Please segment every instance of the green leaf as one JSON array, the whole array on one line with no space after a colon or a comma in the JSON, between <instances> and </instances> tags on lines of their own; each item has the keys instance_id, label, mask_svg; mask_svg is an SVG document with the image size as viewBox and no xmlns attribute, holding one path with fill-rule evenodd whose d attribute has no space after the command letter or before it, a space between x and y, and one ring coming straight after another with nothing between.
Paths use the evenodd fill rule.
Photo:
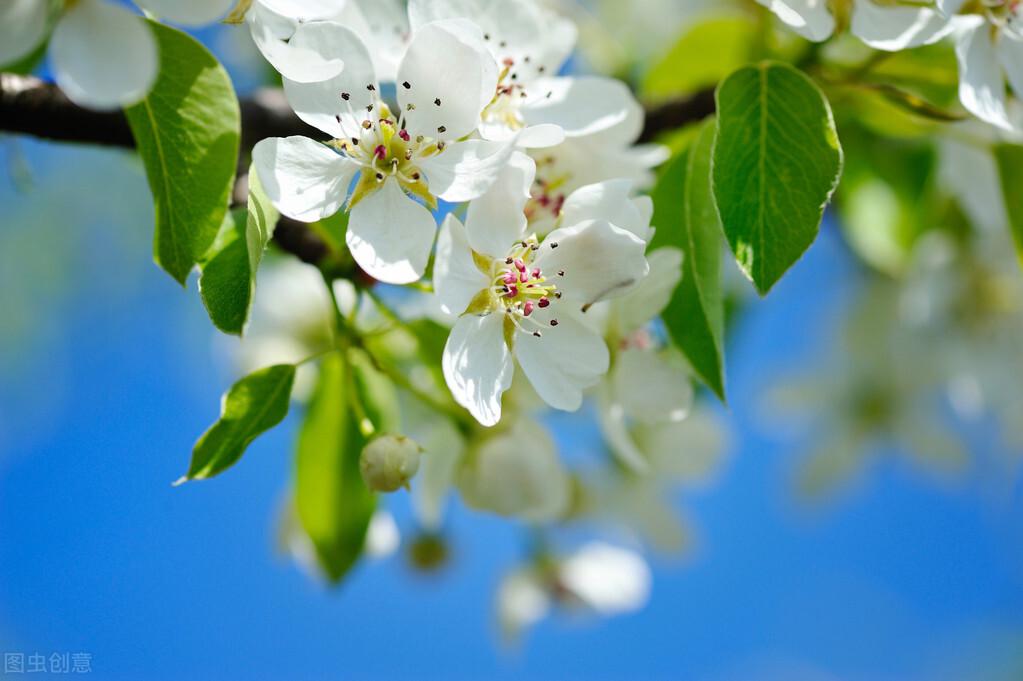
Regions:
<instances>
[{"instance_id":1,"label":"green leaf","mask_svg":"<svg viewBox=\"0 0 1023 681\"><path fill-rule=\"evenodd\" d=\"M715 128L712 121L704 125L693 146L675 158L658 183L653 194L655 209L653 222L658 228L651 247L673 246L683 250L682 278L662 316L671 338L687 358L695 373L721 400L725 401L723 336L724 309L721 285L721 227L711 188L711 165Z\"/></svg>"},{"instance_id":2,"label":"green leaf","mask_svg":"<svg viewBox=\"0 0 1023 681\"><path fill-rule=\"evenodd\" d=\"M233 211L228 213L213 245L204 257L199 284L202 300L215 326L225 333L240 335L248 318L255 291L257 270L279 215L270 203L255 173L249 171L250 186L247 211Z\"/></svg>"},{"instance_id":3,"label":"green leaf","mask_svg":"<svg viewBox=\"0 0 1023 681\"><path fill-rule=\"evenodd\" d=\"M280 423L288 413L291 392L296 370L294 365L286 364L267 367L245 377L233 385L222 399L221 416L199 439L193 449L192 458L188 473L175 484L189 480L210 478L224 471L239 460L248 446L256 437Z\"/></svg>"},{"instance_id":4,"label":"green leaf","mask_svg":"<svg viewBox=\"0 0 1023 681\"><path fill-rule=\"evenodd\" d=\"M1020 182L1023 177L1023 146L1003 144L995 147L995 157L997 162L1003 194L1009 219L1010 228L1017 248L1017 255L1023 265L1023 194L1020 190Z\"/></svg>"},{"instance_id":5,"label":"green leaf","mask_svg":"<svg viewBox=\"0 0 1023 681\"><path fill-rule=\"evenodd\" d=\"M379 433L397 429L397 397L390 383L375 373L366 357L353 351L349 356L339 352L328 356L322 362L318 384L307 411L299 436L296 458L296 508L301 525L315 547L318 561L331 582L339 582L355 564L362 552L369 523L375 509L376 497L364 484L359 468L360 454L368 439L360 429L353 400L359 400L362 410Z\"/></svg>"},{"instance_id":6,"label":"green leaf","mask_svg":"<svg viewBox=\"0 0 1023 681\"><path fill-rule=\"evenodd\" d=\"M807 76L786 64L767 62L739 69L721 84L717 92L718 128L713 157L713 189L725 233L742 271L752 280L760 294L764 296L815 240L825 207L838 184L844 158L827 99Z\"/></svg>"},{"instance_id":7,"label":"green leaf","mask_svg":"<svg viewBox=\"0 0 1023 681\"><path fill-rule=\"evenodd\" d=\"M643 96L659 98L689 94L720 82L729 74L749 61L757 28L755 23L745 16L731 16L702 22L681 36L669 53L649 70L643 82ZM712 54L714 59L706 58Z\"/></svg>"},{"instance_id":8,"label":"green leaf","mask_svg":"<svg viewBox=\"0 0 1023 681\"><path fill-rule=\"evenodd\" d=\"M154 87L146 99L125 111L145 167L154 201L156 227L154 249L154 260L181 284L213 243L223 223L234 182L240 139L240 116L238 103L229 77L217 60L197 41L184 33L155 22L149 22L160 50L160 72Z\"/></svg>"}]
</instances>

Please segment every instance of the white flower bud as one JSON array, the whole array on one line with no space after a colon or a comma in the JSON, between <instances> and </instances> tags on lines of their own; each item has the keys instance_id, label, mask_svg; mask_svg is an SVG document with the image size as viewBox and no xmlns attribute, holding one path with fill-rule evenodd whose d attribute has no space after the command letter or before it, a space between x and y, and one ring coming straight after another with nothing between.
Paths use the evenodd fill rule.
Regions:
<instances>
[{"instance_id":1,"label":"white flower bud","mask_svg":"<svg viewBox=\"0 0 1023 681\"><path fill-rule=\"evenodd\" d=\"M416 474L419 468L421 448L414 440L401 435L383 435L373 440L364 447L360 459L360 468L363 479L370 489L381 492L392 492L402 487L408 488L408 483Z\"/></svg>"}]
</instances>

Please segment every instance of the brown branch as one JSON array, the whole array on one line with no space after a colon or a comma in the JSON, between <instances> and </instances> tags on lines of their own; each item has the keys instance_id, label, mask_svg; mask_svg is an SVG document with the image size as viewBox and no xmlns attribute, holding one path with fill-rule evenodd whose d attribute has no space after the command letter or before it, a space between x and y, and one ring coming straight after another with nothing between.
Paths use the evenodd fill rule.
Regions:
<instances>
[{"instance_id":1,"label":"brown branch","mask_svg":"<svg viewBox=\"0 0 1023 681\"><path fill-rule=\"evenodd\" d=\"M98 112L80 107L73 103L54 85L31 76L0 73L0 132L23 134L43 139L134 149L135 143L123 111ZM254 144L263 138L294 135L319 137L323 134L296 118L279 89L264 89L240 100L242 134L240 164L244 168ZM644 130L639 141L651 141L663 133L703 119L714 112L713 90L709 89L681 99L671 100L647 109ZM276 229L274 240L278 246L306 262L317 264L329 251L327 245L302 223L283 218Z\"/></svg>"}]
</instances>

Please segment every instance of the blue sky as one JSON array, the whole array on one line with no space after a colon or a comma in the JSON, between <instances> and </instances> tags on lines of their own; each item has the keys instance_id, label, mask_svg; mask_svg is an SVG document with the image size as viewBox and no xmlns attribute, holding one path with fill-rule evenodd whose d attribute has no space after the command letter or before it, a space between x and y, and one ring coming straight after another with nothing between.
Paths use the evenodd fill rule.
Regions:
<instances>
[{"instance_id":1,"label":"blue sky","mask_svg":"<svg viewBox=\"0 0 1023 681\"><path fill-rule=\"evenodd\" d=\"M892 679L1019 679L1023 621L1023 516L1018 482L998 487L981 467L951 483L938 482L896 458L880 458L870 475L830 505L810 508L792 497L788 484L797 448L764 425L760 416L764 393L802 360L816 355L845 310L861 276L829 224L820 240L767 300L755 304L736 328L729 359L731 404L723 418L735 429L728 462L716 484L678 499L700 534L698 550L680 561L656 559L653 601L638 614L607 621L548 620L535 629L518 652L501 649L492 623L492 592L501 572L521 555L521 533L511 524L456 507L448 525L456 541L452 567L434 578L410 573L400 558L364 564L341 590L328 591L274 552L274 522L290 473L293 420L257 441L238 467L214 481L174 488L195 438L216 415L219 396L231 379L211 349L211 331L193 287L184 292L150 262L151 212L140 167L129 155L22 141L2 147L5 163L25 162L33 181L17 190L7 178L0 185L4 323L0 325L0 467L0 650L91 652L95 679L376 679ZM391 500L401 526L410 526L406 498ZM585 444L593 434L566 430L560 439ZM978 452L992 447L981 432L973 444ZM12 256L18 245L33 244L30 254Z\"/></svg>"}]
</instances>

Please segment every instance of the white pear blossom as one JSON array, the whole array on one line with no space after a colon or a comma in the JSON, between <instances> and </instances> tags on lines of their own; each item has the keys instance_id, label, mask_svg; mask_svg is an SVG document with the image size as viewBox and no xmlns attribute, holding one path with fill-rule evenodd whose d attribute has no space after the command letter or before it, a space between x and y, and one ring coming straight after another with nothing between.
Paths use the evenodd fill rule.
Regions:
<instances>
[{"instance_id":1,"label":"white pear blossom","mask_svg":"<svg viewBox=\"0 0 1023 681\"><path fill-rule=\"evenodd\" d=\"M472 507L533 522L551 521L563 516L570 502L571 483L569 475L559 458L556 446L551 437L542 426L525 418L515 420L509 429L486 438L467 455L465 464L459 472L458 485L465 501Z\"/></svg>"},{"instance_id":2,"label":"white pear blossom","mask_svg":"<svg viewBox=\"0 0 1023 681\"><path fill-rule=\"evenodd\" d=\"M582 319L584 311L600 300L622 294L646 277L645 241L626 229L631 225L618 226L609 220L616 214L594 211L602 218L593 218L579 210L580 221L558 228L542 241L526 231L526 218L517 208L526 202L534 170L528 157L517 153L488 197L470 208L465 226L450 214L441 229L434 272L434 287L446 312L459 315L443 352L444 376L456 400L484 426L494 426L501 418L501 395L510 388L516 360L540 398L556 409L574 411L582 405L583 391L595 384L609 367L609 352L601 336ZM495 195L508 197L502 201L487 201Z\"/></svg>"},{"instance_id":3,"label":"white pear blossom","mask_svg":"<svg viewBox=\"0 0 1023 681\"><path fill-rule=\"evenodd\" d=\"M965 6L963 0L938 0L938 7L950 17L956 29L956 50L960 72L959 97L964 107L983 121L1010 131L1015 129L1006 105L1006 79L1017 96L1023 96L1023 8L1017 0L990 0L971 6ZM973 13L956 14L969 8Z\"/></svg>"},{"instance_id":4,"label":"white pear blossom","mask_svg":"<svg viewBox=\"0 0 1023 681\"><path fill-rule=\"evenodd\" d=\"M103 0L80 0L61 9L53 26L49 47L50 64L56 82L70 99L81 106L100 110L113 109L133 104L145 97L155 80L159 68L156 41L143 19L125 7ZM25 57L45 39L49 29L52 4L47 0L6 0L0 4L0 66Z\"/></svg>"},{"instance_id":5,"label":"white pear blossom","mask_svg":"<svg viewBox=\"0 0 1023 681\"><path fill-rule=\"evenodd\" d=\"M464 27L455 30L443 21L429 24L417 30L398 68L397 111L393 111L381 98L369 49L350 29L328 22L302 23L290 42L343 60L346 66L340 76L318 83L300 83L284 79L285 94L299 117L335 139L326 145L304 137L274 138L261 141L253 150L253 161L267 194L282 214L307 223L335 214L346 202L350 217L345 241L357 263L374 278L388 283L407 284L423 276L437 229L430 211L439 199L460 203L478 197L492 185L513 149L512 143L462 139L474 131L496 81L496 66L483 49L467 38Z\"/></svg>"},{"instance_id":6,"label":"white pear blossom","mask_svg":"<svg viewBox=\"0 0 1023 681\"><path fill-rule=\"evenodd\" d=\"M248 26L254 43L269 63L284 77L297 82L317 82L336 77L345 68L343 59L334 55L325 55L313 46L294 41L293 38L299 26L306 22L327 20L336 17L345 10L347 0L254 0L245 15L245 22Z\"/></svg>"},{"instance_id":7,"label":"white pear blossom","mask_svg":"<svg viewBox=\"0 0 1023 681\"><path fill-rule=\"evenodd\" d=\"M538 563L512 572L503 579L497 591L497 615L500 626L506 637L516 639L524 630L547 616L553 605L560 605L570 610L606 617L626 614L640 609L649 601L652 579L651 570L641 555L632 550L593 540L561 558L542 558Z\"/></svg>"},{"instance_id":8,"label":"white pear blossom","mask_svg":"<svg viewBox=\"0 0 1023 681\"><path fill-rule=\"evenodd\" d=\"M519 145L525 147L546 147L558 144L566 137L584 137L620 124L638 107L629 89L620 81L600 76L558 76L559 72L575 46L577 31L573 23L548 9L535 0L410 0L408 11L412 29L433 21L448 19L470 20L481 28L486 45L501 68L495 93L482 115L480 134L484 139L502 140L517 135Z\"/></svg>"},{"instance_id":9,"label":"white pear blossom","mask_svg":"<svg viewBox=\"0 0 1023 681\"><path fill-rule=\"evenodd\" d=\"M852 0L850 31L868 46L881 50L895 51L934 43L947 36L953 30L947 18L933 8L906 3L872 0ZM762 5L774 12L782 22L807 39L816 42L827 40L836 30L838 23L828 0L756 0Z\"/></svg>"}]
</instances>

